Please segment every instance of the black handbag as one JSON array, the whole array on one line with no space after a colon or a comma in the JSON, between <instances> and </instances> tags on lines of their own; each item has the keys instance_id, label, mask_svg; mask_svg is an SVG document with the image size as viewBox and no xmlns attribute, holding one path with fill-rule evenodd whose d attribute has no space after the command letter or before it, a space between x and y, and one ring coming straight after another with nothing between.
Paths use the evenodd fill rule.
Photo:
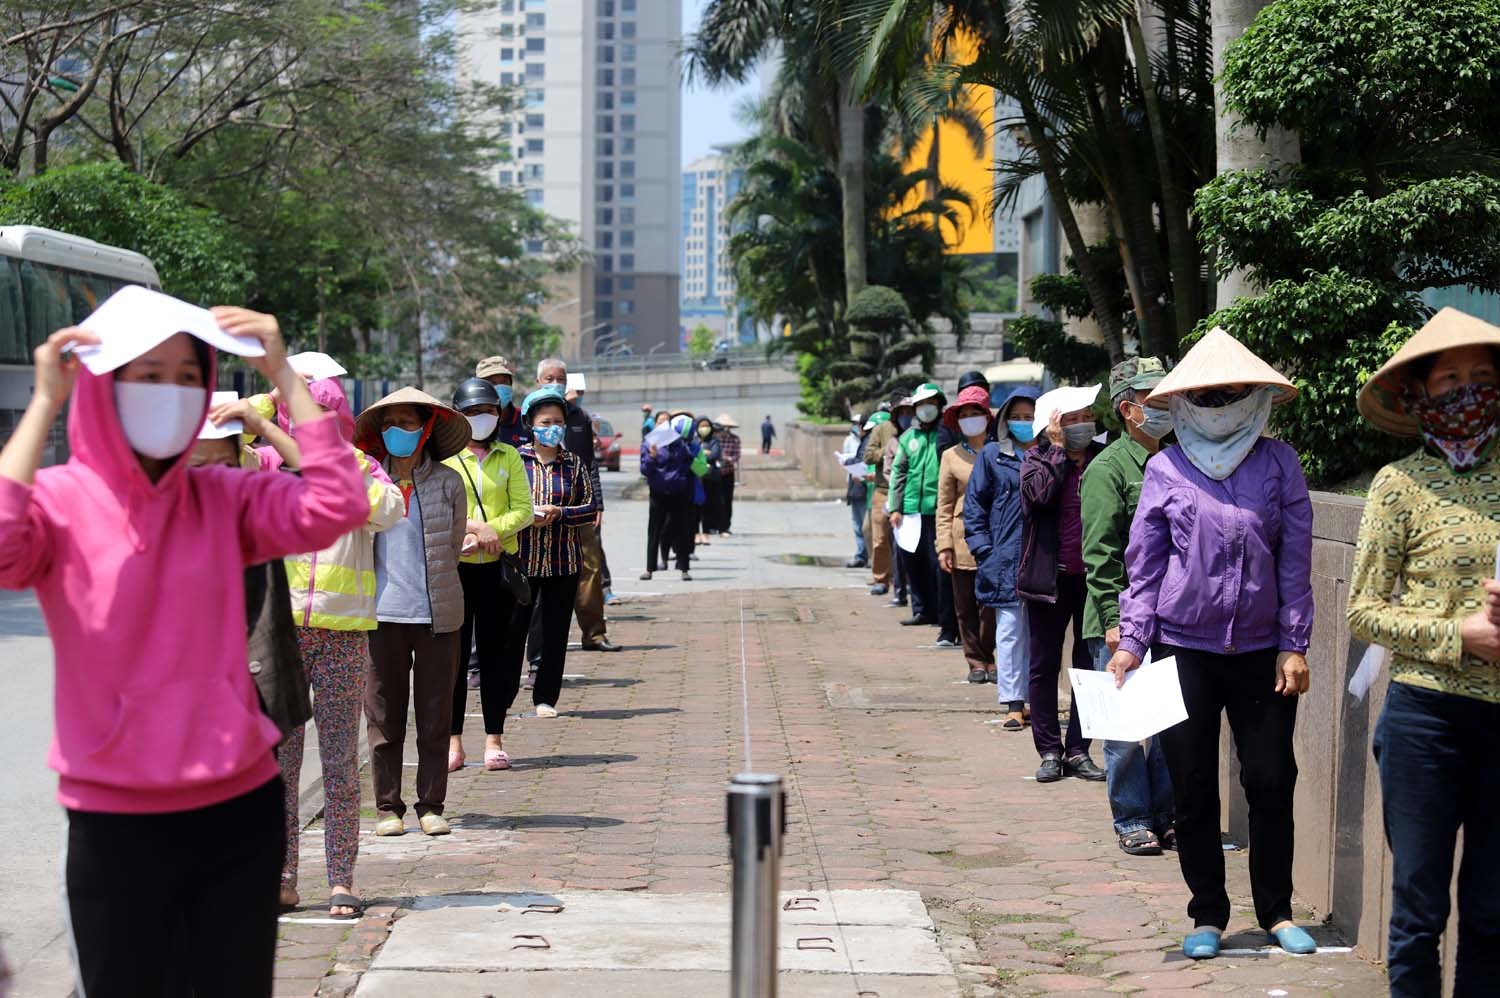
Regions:
<instances>
[{"instance_id":1,"label":"black handbag","mask_svg":"<svg viewBox=\"0 0 1500 998\"><path fill-rule=\"evenodd\" d=\"M532 594L528 578L519 560L516 556L502 550L498 562L502 581L518 605L523 606L531 606ZM477 484L466 464L461 459L459 463L463 470L475 498L481 519L487 522L488 518Z\"/></svg>"},{"instance_id":2,"label":"black handbag","mask_svg":"<svg viewBox=\"0 0 1500 998\"><path fill-rule=\"evenodd\" d=\"M283 563L280 559L245 568L244 575L247 627L247 664L258 693L263 712L275 723L284 741L291 732L305 725L312 717L311 693L301 657L295 622L292 616L290 588Z\"/></svg>"}]
</instances>

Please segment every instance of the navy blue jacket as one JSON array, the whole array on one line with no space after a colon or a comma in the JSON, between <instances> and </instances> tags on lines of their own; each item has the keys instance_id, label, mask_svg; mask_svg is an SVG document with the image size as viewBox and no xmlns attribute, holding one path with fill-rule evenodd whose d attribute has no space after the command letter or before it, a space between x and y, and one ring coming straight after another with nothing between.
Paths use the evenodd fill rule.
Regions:
<instances>
[{"instance_id":1,"label":"navy blue jacket","mask_svg":"<svg viewBox=\"0 0 1500 998\"><path fill-rule=\"evenodd\" d=\"M1000 442L989 442L975 460L965 495L963 516L966 542L977 563L975 586L976 599L983 607L1015 607L1020 601L1017 588L1022 546L1022 507L1020 491L1021 458L1003 451Z\"/></svg>"},{"instance_id":2,"label":"navy blue jacket","mask_svg":"<svg viewBox=\"0 0 1500 998\"><path fill-rule=\"evenodd\" d=\"M651 492L661 496L674 496L683 494L689 487L693 478L690 468L693 460L693 453L686 441L677 438L663 448L658 448L655 458L651 456L647 447L642 445L641 471L647 482Z\"/></svg>"}]
</instances>

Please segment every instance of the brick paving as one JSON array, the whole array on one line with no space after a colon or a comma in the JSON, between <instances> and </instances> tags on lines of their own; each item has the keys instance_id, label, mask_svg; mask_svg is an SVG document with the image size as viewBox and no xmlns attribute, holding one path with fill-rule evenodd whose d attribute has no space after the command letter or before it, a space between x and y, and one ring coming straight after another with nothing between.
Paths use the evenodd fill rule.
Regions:
<instances>
[{"instance_id":1,"label":"brick paving","mask_svg":"<svg viewBox=\"0 0 1500 998\"><path fill-rule=\"evenodd\" d=\"M993 723L993 686L969 687L959 653L921 648L893 611L856 590L725 590L632 601L611 612L611 637L628 648L618 655L570 652L568 671L585 677L566 685L558 719L510 721L506 745L517 767L502 774L469 767L451 781L448 810L455 832L448 838L363 839L356 886L373 907L354 925L285 924L279 965L278 995L347 995L409 897L469 891L596 889L674 893L729 890L722 798L728 775L745 768L740 677L742 613L753 769L783 773L787 780L789 824L782 878L785 890L904 888L921 892L968 994L1151 994L1181 991L1249 995L1380 994L1385 988L1383 971L1350 952L1298 958L1264 953L1191 965L1173 952L1186 928L1185 893L1174 857L1128 858L1115 846L1103 785L1071 780L1045 786L1026 779L1037 765L1029 734L1006 733ZM1236 907L1227 946L1262 946L1250 912L1244 852L1227 855ZM309 903L326 902L318 825L304 838L302 886ZM465 743L473 760L482 757L482 724L471 717ZM319 919L323 911L312 906L295 917ZM1326 946L1339 941L1315 931Z\"/></svg>"}]
</instances>

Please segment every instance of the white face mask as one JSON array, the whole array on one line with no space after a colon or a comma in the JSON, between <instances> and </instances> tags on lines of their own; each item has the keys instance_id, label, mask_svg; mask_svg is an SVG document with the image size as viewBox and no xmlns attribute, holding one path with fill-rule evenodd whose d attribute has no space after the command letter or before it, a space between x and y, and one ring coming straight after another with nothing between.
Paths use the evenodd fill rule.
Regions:
<instances>
[{"instance_id":1,"label":"white face mask","mask_svg":"<svg viewBox=\"0 0 1500 998\"><path fill-rule=\"evenodd\" d=\"M124 434L133 451L143 456L164 461L181 454L192 444L203 424L207 394L205 388L151 383L115 382L114 389L117 411Z\"/></svg>"},{"instance_id":2,"label":"white face mask","mask_svg":"<svg viewBox=\"0 0 1500 998\"><path fill-rule=\"evenodd\" d=\"M471 428L471 439L478 441L487 440L495 430L498 423L498 416L494 414L480 414L466 417Z\"/></svg>"},{"instance_id":3,"label":"white face mask","mask_svg":"<svg viewBox=\"0 0 1500 998\"><path fill-rule=\"evenodd\" d=\"M971 416L962 418L957 421L959 428L965 437L973 437L984 433L988 427L988 419L983 416Z\"/></svg>"},{"instance_id":4,"label":"white face mask","mask_svg":"<svg viewBox=\"0 0 1500 998\"><path fill-rule=\"evenodd\" d=\"M939 406L929 403L925 403L916 407L916 417L919 422L925 424L931 423L937 419L941 411Z\"/></svg>"}]
</instances>

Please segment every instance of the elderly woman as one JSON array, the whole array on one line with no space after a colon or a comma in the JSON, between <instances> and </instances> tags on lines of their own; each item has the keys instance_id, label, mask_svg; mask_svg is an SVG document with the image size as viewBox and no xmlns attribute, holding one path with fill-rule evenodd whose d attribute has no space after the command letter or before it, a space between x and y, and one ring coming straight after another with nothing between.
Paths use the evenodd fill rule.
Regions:
<instances>
[{"instance_id":1,"label":"elderly woman","mask_svg":"<svg viewBox=\"0 0 1500 998\"><path fill-rule=\"evenodd\" d=\"M966 491L976 458L988 441L992 423L988 389L977 384L961 389L955 403L943 416L943 427L958 436L958 442L944 451L939 464L937 513L937 548L940 569L950 576L958 630L968 669L968 682L978 684L993 681L996 673L995 652L995 615L992 608L980 605L976 598L977 563L965 539L964 503Z\"/></svg>"},{"instance_id":2,"label":"elderly woman","mask_svg":"<svg viewBox=\"0 0 1500 998\"><path fill-rule=\"evenodd\" d=\"M1500 981L1500 867L1491 848L1500 834L1500 802L1488 764L1500 718L1500 588L1492 572L1500 531L1495 440L1500 423L1500 390L1497 386L1500 329L1452 309L1444 309L1406 343L1360 392L1359 409L1367 421L1388 433L1422 440L1420 450L1381 469L1369 489L1351 578L1348 618L1353 635L1391 650L1391 681L1375 735L1386 835L1394 859L1387 965L1392 996L1437 995L1442 990L1438 943L1448 921L1455 843L1461 827L1466 845L1458 878L1459 923L1454 995L1492 994Z\"/></svg>"},{"instance_id":3,"label":"elderly woman","mask_svg":"<svg viewBox=\"0 0 1500 998\"><path fill-rule=\"evenodd\" d=\"M1295 386L1222 330L1213 329L1148 396L1148 406L1170 408L1179 443L1148 461L1126 556L1129 586L1120 599L1120 644L1108 667L1121 684L1154 645L1157 658L1175 657L1188 719L1160 734L1176 802L1179 860L1191 897L1187 910L1195 925L1182 950L1193 960L1215 957L1230 915L1220 835L1218 786L1220 715L1226 711L1237 749L1249 812L1252 895L1258 923L1289 953L1314 952L1313 938L1292 922L1293 796L1297 770L1292 741L1298 695L1309 687L1306 657L1313 619L1310 573L1312 512L1307 487L1296 453L1285 443L1262 436L1273 406L1295 398Z\"/></svg>"}]
</instances>

